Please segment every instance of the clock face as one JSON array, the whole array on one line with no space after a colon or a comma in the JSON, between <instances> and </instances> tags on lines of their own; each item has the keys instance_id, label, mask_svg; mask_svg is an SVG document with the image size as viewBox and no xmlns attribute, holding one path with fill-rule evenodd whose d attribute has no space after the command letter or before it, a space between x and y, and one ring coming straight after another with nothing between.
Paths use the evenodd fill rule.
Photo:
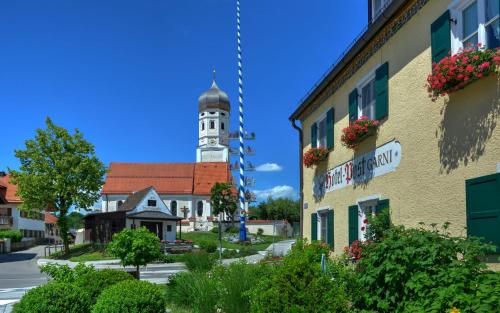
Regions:
<instances>
[{"instance_id":1,"label":"clock face","mask_svg":"<svg viewBox=\"0 0 500 313\"><path fill-rule=\"evenodd\" d=\"M216 139L212 138L210 139L209 140L209 145L216 145L217 143Z\"/></svg>"}]
</instances>

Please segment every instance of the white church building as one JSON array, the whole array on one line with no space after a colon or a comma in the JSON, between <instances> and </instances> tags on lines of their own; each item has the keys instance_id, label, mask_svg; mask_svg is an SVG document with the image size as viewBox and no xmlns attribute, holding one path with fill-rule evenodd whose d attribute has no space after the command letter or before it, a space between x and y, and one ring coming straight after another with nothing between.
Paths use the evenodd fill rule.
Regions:
<instances>
[{"instance_id":1,"label":"white church building","mask_svg":"<svg viewBox=\"0 0 500 313\"><path fill-rule=\"evenodd\" d=\"M170 231L172 222L182 226L183 230L209 230L212 226L213 215L210 203L210 190L216 182L232 182L232 177L229 164L229 139L230 103L227 94L219 89L214 79L211 87L198 98L198 123L199 131L198 146L196 150L196 162L188 163L139 163L111 162L102 191L102 208L100 213L89 214L86 218L86 237L91 241L108 241L114 233L126 227L136 227L145 226L152 229L157 229L156 233L164 240L171 240ZM152 206L142 206L136 209L135 213L142 210L162 212L155 219L153 215L143 213L144 218L135 217L133 224L129 217L132 211L129 198L136 198L135 193L146 193L147 189L152 201L157 196L162 201ZM148 199L141 199L142 203Z\"/></svg>"}]
</instances>

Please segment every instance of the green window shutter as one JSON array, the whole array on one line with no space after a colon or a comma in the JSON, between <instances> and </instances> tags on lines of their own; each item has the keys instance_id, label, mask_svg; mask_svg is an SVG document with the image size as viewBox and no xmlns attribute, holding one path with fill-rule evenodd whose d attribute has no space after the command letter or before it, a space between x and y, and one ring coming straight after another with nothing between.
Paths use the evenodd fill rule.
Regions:
<instances>
[{"instance_id":1,"label":"green window shutter","mask_svg":"<svg viewBox=\"0 0 500 313\"><path fill-rule=\"evenodd\" d=\"M375 74L375 87L376 99L375 118L378 120L382 119L388 116L388 63L386 62L376 69Z\"/></svg>"},{"instance_id":2,"label":"green window shutter","mask_svg":"<svg viewBox=\"0 0 500 313\"><path fill-rule=\"evenodd\" d=\"M352 205L354 206L349 206L348 213L348 229L349 233L348 235L349 241L349 245L350 245L356 240L358 240L358 205Z\"/></svg>"},{"instance_id":3,"label":"green window shutter","mask_svg":"<svg viewBox=\"0 0 500 313\"><path fill-rule=\"evenodd\" d=\"M385 209L389 208L389 199L381 199L383 200L379 200L376 208L376 212L374 213L378 213Z\"/></svg>"},{"instance_id":4,"label":"green window shutter","mask_svg":"<svg viewBox=\"0 0 500 313\"><path fill-rule=\"evenodd\" d=\"M451 49L450 19L450 13L448 9L447 11L431 24L431 44L432 62L435 63L439 62L441 59L448 55L448 54Z\"/></svg>"},{"instance_id":5,"label":"green window shutter","mask_svg":"<svg viewBox=\"0 0 500 313\"><path fill-rule=\"evenodd\" d=\"M357 119L358 115L358 91L359 90L355 89L349 94L349 103L348 107L349 115L349 122L353 122Z\"/></svg>"},{"instance_id":6,"label":"green window shutter","mask_svg":"<svg viewBox=\"0 0 500 313\"><path fill-rule=\"evenodd\" d=\"M334 214L333 210L329 210L328 212L327 223L328 221L327 230L327 242L329 245L329 246L333 248L334 244Z\"/></svg>"},{"instance_id":7,"label":"green window shutter","mask_svg":"<svg viewBox=\"0 0 500 313\"><path fill-rule=\"evenodd\" d=\"M311 241L313 241L317 240L317 215L316 213L312 213L311 216Z\"/></svg>"},{"instance_id":8,"label":"green window shutter","mask_svg":"<svg viewBox=\"0 0 500 313\"><path fill-rule=\"evenodd\" d=\"M314 122L311 126L311 146L312 148L316 148L317 146L317 124L315 123Z\"/></svg>"},{"instance_id":9,"label":"green window shutter","mask_svg":"<svg viewBox=\"0 0 500 313\"><path fill-rule=\"evenodd\" d=\"M327 113L327 118L326 122L327 126L327 147L328 149L332 149L334 146L334 108L331 108Z\"/></svg>"}]
</instances>

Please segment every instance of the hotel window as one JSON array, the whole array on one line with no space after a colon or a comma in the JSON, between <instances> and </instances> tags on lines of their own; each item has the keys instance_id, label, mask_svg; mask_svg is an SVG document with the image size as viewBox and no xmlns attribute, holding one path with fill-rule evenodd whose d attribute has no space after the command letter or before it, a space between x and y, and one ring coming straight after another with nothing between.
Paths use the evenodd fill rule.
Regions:
<instances>
[{"instance_id":1,"label":"hotel window","mask_svg":"<svg viewBox=\"0 0 500 313\"><path fill-rule=\"evenodd\" d=\"M452 52L457 53L461 48L465 48L469 46L475 46L479 43L483 46L493 49L500 46L499 2L498 0L456 0L450 6L451 21Z\"/></svg>"},{"instance_id":2,"label":"hotel window","mask_svg":"<svg viewBox=\"0 0 500 313\"><path fill-rule=\"evenodd\" d=\"M373 73L366 82L362 85L360 87L361 100L358 109L358 117L366 117L370 119L375 119L375 106L376 102L375 93L375 78Z\"/></svg>"},{"instance_id":3,"label":"hotel window","mask_svg":"<svg viewBox=\"0 0 500 313\"><path fill-rule=\"evenodd\" d=\"M325 115L322 119L317 122L318 128L317 146L320 147L326 147L326 117Z\"/></svg>"},{"instance_id":4,"label":"hotel window","mask_svg":"<svg viewBox=\"0 0 500 313\"><path fill-rule=\"evenodd\" d=\"M328 224L327 222L328 214L327 212L318 213L318 214L320 225L320 241L323 242L327 243L327 234Z\"/></svg>"},{"instance_id":5,"label":"hotel window","mask_svg":"<svg viewBox=\"0 0 500 313\"><path fill-rule=\"evenodd\" d=\"M156 207L157 202L155 201L157 200L148 200L147 204L149 208L150 207Z\"/></svg>"},{"instance_id":6,"label":"hotel window","mask_svg":"<svg viewBox=\"0 0 500 313\"><path fill-rule=\"evenodd\" d=\"M311 147L314 148L321 147L329 149L334 149L334 108L330 108L327 112L322 115L316 122L311 125Z\"/></svg>"}]
</instances>

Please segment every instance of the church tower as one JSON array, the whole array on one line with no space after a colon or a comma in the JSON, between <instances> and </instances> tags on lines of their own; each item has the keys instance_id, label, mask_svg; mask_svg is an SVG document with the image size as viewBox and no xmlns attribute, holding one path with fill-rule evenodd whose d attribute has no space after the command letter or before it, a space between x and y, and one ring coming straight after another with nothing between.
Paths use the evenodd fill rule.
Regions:
<instances>
[{"instance_id":1,"label":"church tower","mask_svg":"<svg viewBox=\"0 0 500 313\"><path fill-rule=\"evenodd\" d=\"M211 88L204 93L198 98L199 140L197 151L197 162L229 162L229 126L230 104L229 99L226 93L219 89L215 81L215 72Z\"/></svg>"}]
</instances>

